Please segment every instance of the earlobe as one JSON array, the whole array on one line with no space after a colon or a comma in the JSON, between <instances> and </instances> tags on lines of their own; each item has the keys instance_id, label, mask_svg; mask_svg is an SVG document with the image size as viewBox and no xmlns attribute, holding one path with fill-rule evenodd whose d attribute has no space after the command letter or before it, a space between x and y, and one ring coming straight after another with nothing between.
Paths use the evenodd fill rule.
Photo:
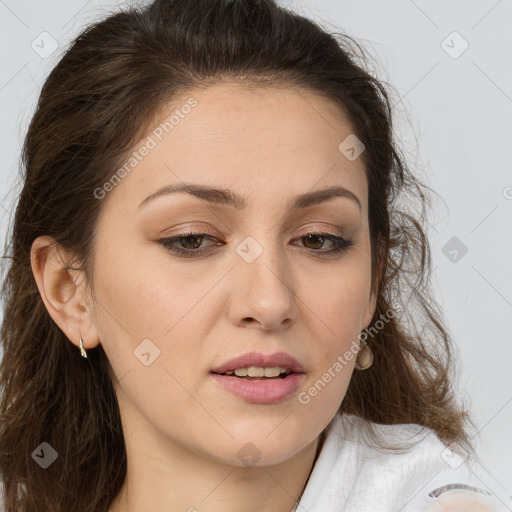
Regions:
<instances>
[{"instance_id":1,"label":"earlobe","mask_svg":"<svg viewBox=\"0 0 512 512\"><path fill-rule=\"evenodd\" d=\"M84 287L78 283L78 272L70 272L66 267L64 258L66 254L62 247L50 236L41 236L33 241L30 254L32 271L41 297L50 316L71 341L78 347L81 333L84 340L85 348L92 348L100 342L93 320Z\"/></svg>"}]
</instances>

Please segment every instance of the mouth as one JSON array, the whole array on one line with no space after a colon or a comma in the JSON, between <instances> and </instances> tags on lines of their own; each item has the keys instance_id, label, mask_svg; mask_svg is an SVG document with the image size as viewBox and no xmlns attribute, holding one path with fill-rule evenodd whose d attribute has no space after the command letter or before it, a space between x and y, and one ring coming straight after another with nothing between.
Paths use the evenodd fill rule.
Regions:
<instances>
[{"instance_id":1,"label":"mouth","mask_svg":"<svg viewBox=\"0 0 512 512\"><path fill-rule=\"evenodd\" d=\"M210 372L217 375L218 375L236 378L249 381L256 381L279 380L286 379L290 374L297 373L288 368L278 367L262 367L250 366L243 368L239 368L232 370L228 370L222 373L216 372Z\"/></svg>"},{"instance_id":2,"label":"mouth","mask_svg":"<svg viewBox=\"0 0 512 512\"><path fill-rule=\"evenodd\" d=\"M211 380L225 391L248 403L255 404L276 404L292 396L301 386L304 382L305 376L304 372L298 372L294 371L289 368L279 367L263 367L249 366L221 372L210 371Z\"/></svg>"},{"instance_id":3,"label":"mouth","mask_svg":"<svg viewBox=\"0 0 512 512\"><path fill-rule=\"evenodd\" d=\"M212 369L212 373L240 377L265 378L271 378L278 377L283 373L304 373L305 369L301 362L285 352L279 352L267 355L259 352L249 352L234 358Z\"/></svg>"},{"instance_id":4,"label":"mouth","mask_svg":"<svg viewBox=\"0 0 512 512\"><path fill-rule=\"evenodd\" d=\"M292 396L304 382L305 376L303 364L290 355L284 352L279 352L267 355L259 352L249 352L234 358L211 370L210 375L213 382L225 391L248 403L259 404L274 404Z\"/></svg>"}]
</instances>

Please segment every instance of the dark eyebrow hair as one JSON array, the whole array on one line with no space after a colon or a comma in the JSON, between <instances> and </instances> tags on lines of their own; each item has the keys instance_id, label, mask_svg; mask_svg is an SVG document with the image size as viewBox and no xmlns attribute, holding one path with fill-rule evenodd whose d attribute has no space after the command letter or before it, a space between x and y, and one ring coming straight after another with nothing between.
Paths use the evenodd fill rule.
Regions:
<instances>
[{"instance_id":1,"label":"dark eyebrow hair","mask_svg":"<svg viewBox=\"0 0 512 512\"><path fill-rule=\"evenodd\" d=\"M236 209L241 210L245 208L247 203L244 198L240 196L228 189L219 189L208 185L181 183L163 187L144 199L139 205L138 209L149 202L161 196L180 192L184 192L196 197L213 203L231 206ZM306 208L323 202L331 198L338 197L344 197L352 200L358 205L360 212L362 209L362 204L358 197L350 191L340 186L334 186L329 188L321 190L309 192L296 196L288 206L290 211Z\"/></svg>"}]
</instances>

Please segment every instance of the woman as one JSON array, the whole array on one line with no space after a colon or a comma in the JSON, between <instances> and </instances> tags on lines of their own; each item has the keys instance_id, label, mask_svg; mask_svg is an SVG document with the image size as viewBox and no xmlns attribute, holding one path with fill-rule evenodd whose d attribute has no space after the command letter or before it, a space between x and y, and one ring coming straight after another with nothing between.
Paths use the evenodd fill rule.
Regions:
<instances>
[{"instance_id":1,"label":"woman","mask_svg":"<svg viewBox=\"0 0 512 512\"><path fill-rule=\"evenodd\" d=\"M348 38L329 35L311 21L280 8L271 0L156 0L149 6L115 14L83 31L46 80L23 147L24 183L14 221L10 264L4 283L4 302L0 463L7 511L40 511L331 511L508 510L508 498L490 476L486 480L468 441L466 412L455 403L450 386L451 342L428 289L429 249L420 219L398 202L403 198L425 201L423 186L407 168L394 141L387 92L357 61L359 47ZM415 304L414 323L406 322Z\"/></svg>"}]
</instances>

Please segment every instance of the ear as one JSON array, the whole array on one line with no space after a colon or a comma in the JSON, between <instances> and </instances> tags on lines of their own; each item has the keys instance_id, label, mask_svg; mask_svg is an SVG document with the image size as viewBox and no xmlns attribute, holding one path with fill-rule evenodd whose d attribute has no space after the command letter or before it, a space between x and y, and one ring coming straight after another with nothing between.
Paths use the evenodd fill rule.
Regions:
<instances>
[{"instance_id":1,"label":"ear","mask_svg":"<svg viewBox=\"0 0 512 512\"><path fill-rule=\"evenodd\" d=\"M89 295L85 286L84 275L82 271L70 271L65 268L65 261L67 254L54 238L47 236L40 236L34 240L31 249L31 265L40 295L51 317L72 343L78 347L81 334L85 348L92 348L100 342L93 318Z\"/></svg>"}]
</instances>

